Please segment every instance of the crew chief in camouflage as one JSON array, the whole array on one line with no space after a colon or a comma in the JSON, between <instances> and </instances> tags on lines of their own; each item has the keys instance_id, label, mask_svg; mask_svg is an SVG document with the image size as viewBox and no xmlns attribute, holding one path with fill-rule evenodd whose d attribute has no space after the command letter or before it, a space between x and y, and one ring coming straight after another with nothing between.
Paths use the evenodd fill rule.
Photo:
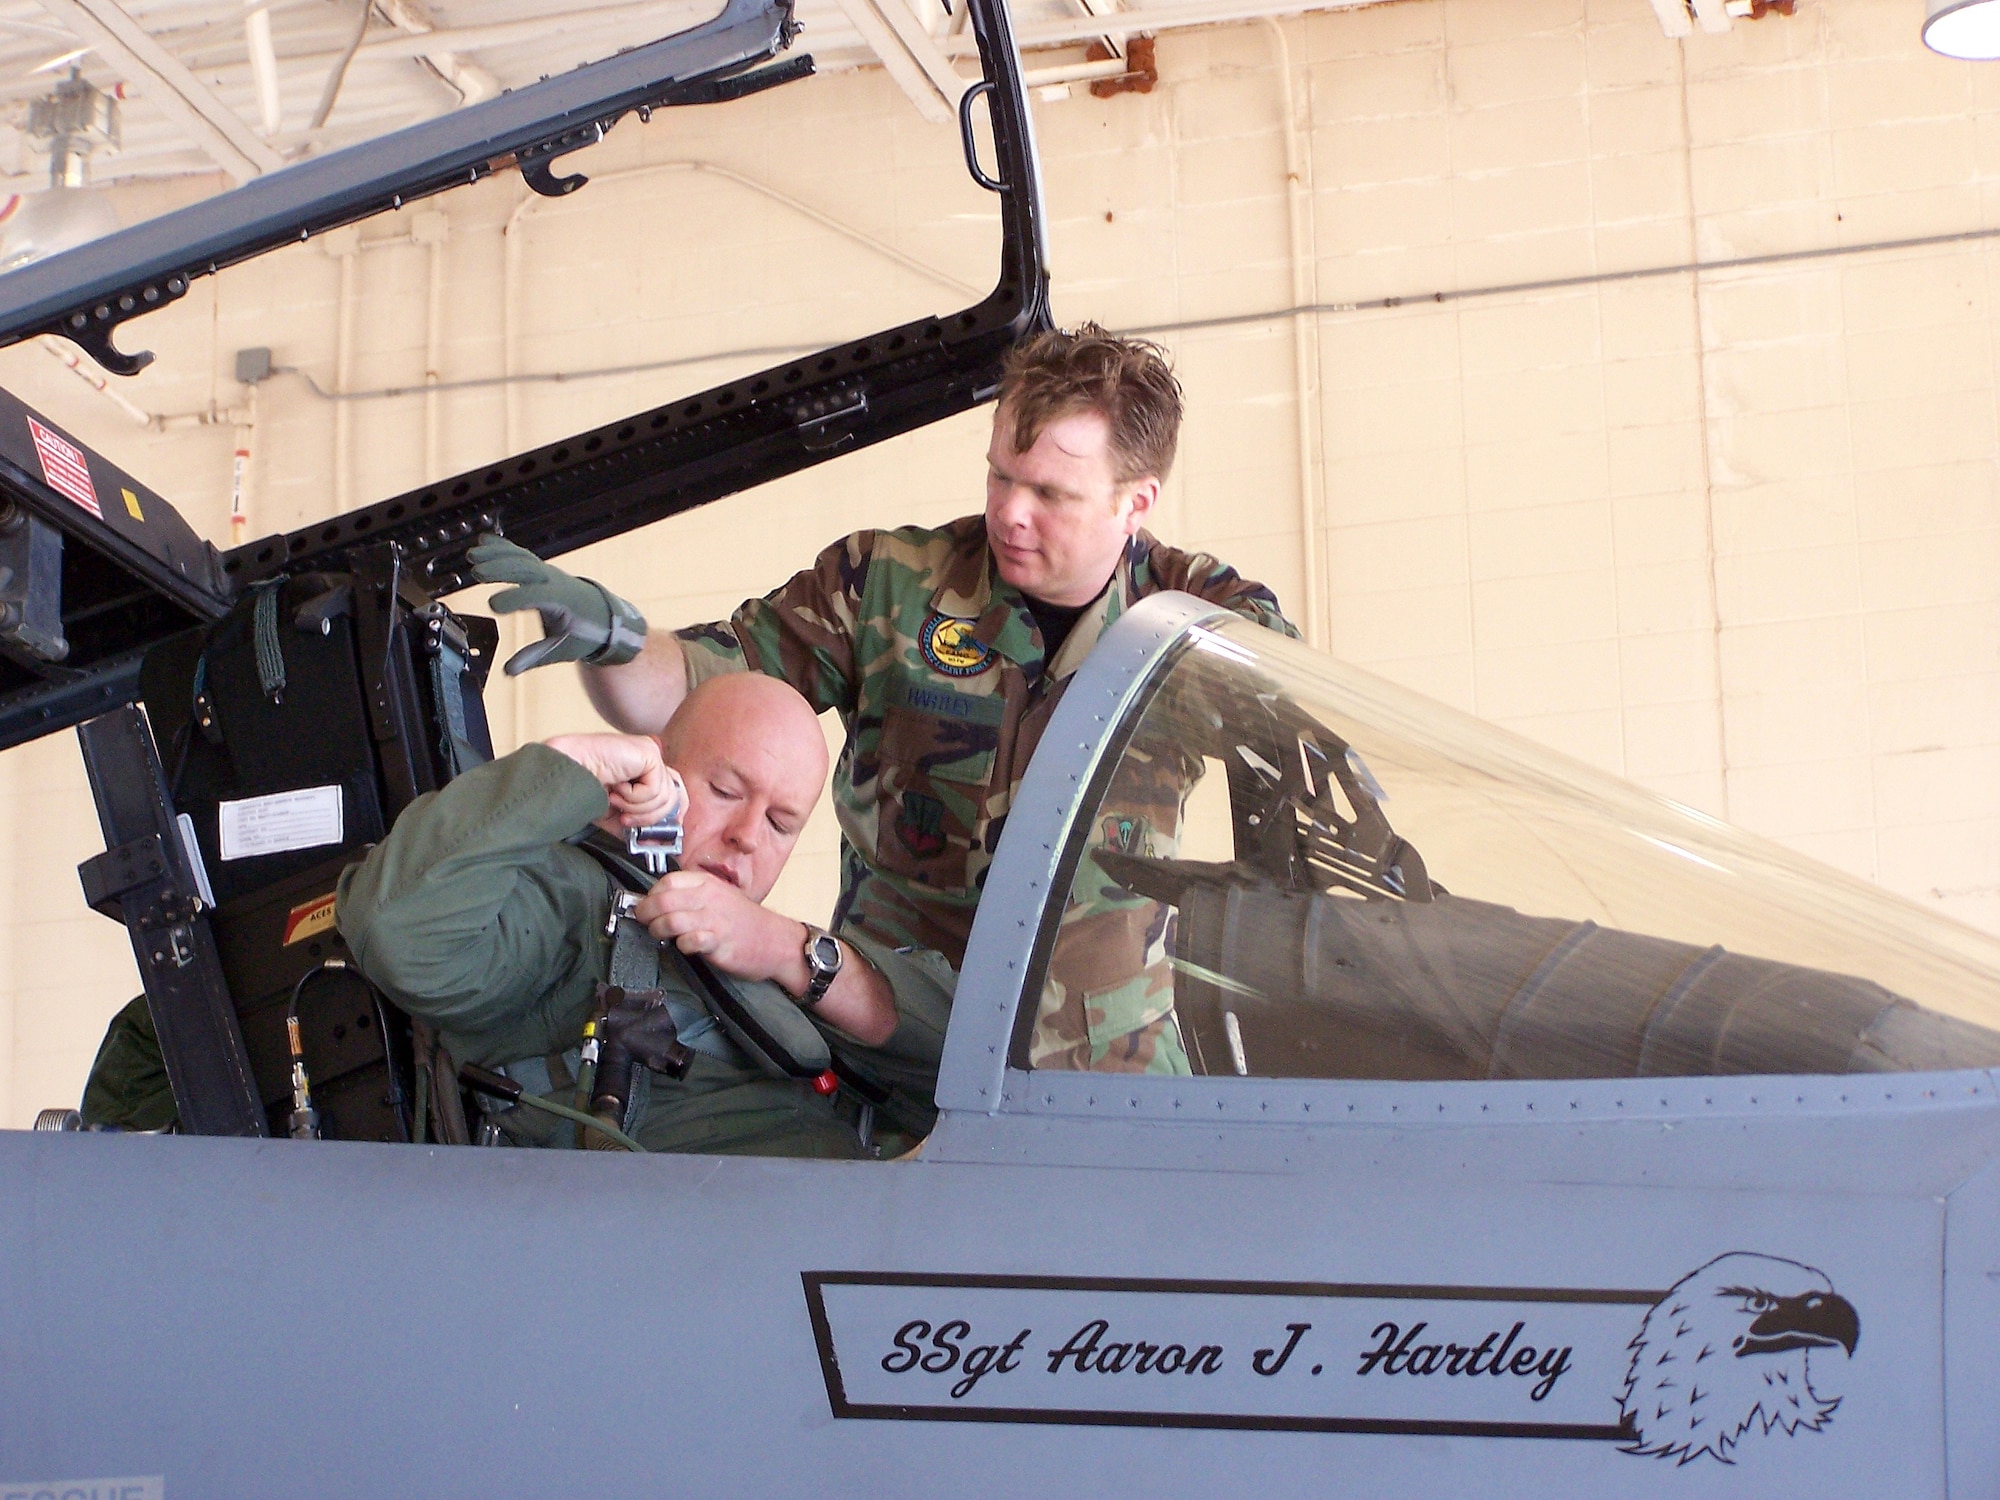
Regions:
<instances>
[{"instance_id":1,"label":"crew chief in camouflage","mask_svg":"<svg viewBox=\"0 0 2000 1500\"><path fill-rule=\"evenodd\" d=\"M839 540L773 594L745 602L728 621L647 635L637 654L590 644L577 652L587 692L610 723L633 733L656 731L691 687L724 673L754 670L787 680L820 711L837 710L848 733L832 784L843 841L842 891L833 924L883 943L938 951L958 967L988 867L1025 770L1064 688L1099 637L1137 599L1181 589L1293 636L1273 594L1210 556L1172 549L1143 530L1174 457L1182 411L1179 386L1159 348L1088 325L1043 333L1012 351L1003 374L989 448L985 512L933 529L864 530ZM1159 956L1161 921L1110 894L1103 909L1073 908L1064 923L1104 921L1125 935L1108 946L1098 983L1051 984L1031 1048L1036 1066L1131 1071L1186 1071ZM1170 852L1181 787L1163 799L1155 788L1114 836ZM533 589L518 589L504 607L537 607Z\"/></svg>"}]
</instances>

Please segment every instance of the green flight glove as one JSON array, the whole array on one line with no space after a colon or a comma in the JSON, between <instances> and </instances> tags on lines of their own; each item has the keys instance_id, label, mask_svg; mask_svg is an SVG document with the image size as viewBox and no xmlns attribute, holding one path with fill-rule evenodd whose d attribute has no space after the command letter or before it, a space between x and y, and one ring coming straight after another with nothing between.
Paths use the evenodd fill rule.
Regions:
<instances>
[{"instance_id":1,"label":"green flight glove","mask_svg":"<svg viewBox=\"0 0 2000 1500\"><path fill-rule=\"evenodd\" d=\"M504 665L504 672L511 677L548 663L573 661L602 666L626 663L638 655L647 632L646 622L637 609L596 582L568 574L504 538L485 533L467 555L475 577L484 582L516 585L492 595L488 605L498 614L533 608L540 614L545 637L513 654Z\"/></svg>"}]
</instances>

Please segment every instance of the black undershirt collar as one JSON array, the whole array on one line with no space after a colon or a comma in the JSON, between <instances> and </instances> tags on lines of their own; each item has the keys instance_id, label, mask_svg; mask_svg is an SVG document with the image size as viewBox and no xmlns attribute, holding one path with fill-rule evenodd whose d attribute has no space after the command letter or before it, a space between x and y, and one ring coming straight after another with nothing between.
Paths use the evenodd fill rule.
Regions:
<instances>
[{"instance_id":1,"label":"black undershirt collar","mask_svg":"<svg viewBox=\"0 0 2000 1500\"><path fill-rule=\"evenodd\" d=\"M1085 604L1074 606L1060 606L1024 593L1023 602L1034 621L1041 636L1045 663L1053 660L1059 653L1079 618L1101 600L1104 590Z\"/></svg>"}]
</instances>

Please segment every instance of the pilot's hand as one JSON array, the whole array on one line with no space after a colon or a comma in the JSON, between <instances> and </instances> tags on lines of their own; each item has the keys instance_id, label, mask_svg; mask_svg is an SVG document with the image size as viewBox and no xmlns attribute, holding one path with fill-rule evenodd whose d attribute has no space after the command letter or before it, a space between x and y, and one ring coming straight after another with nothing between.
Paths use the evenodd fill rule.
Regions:
<instances>
[{"instance_id":1,"label":"pilot's hand","mask_svg":"<svg viewBox=\"0 0 2000 1500\"><path fill-rule=\"evenodd\" d=\"M632 661L643 644L648 626L638 610L596 582L574 576L545 562L528 550L495 535L486 534L466 553L475 577L483 582L516 585L494 594L488 602L496 614L534 608L540 615L545 637L513 654L503 668L512 677L546 663L575 661L602 667Z\"/></svg>"},{"instance_id":2,"label":"pilot's hand","mask_svg":"<svg viewBox=\"0 0 2000 1500\"><path fill-rule=\"evenodd\" d=\"M677 772L664 764L657 741L647 736L607 733L554 736L543 743L578 763L604 786L610 805L610 821L624 828L645 826L670 813L686 808L686 789Z\"/></svg>"},{"instance_id":3,"label":"pilot's hand","mask_svg":"<svg viewBox=\"0 0 2000 1500\"><path fill-rule=\"evenodd\" d=\"M802 924L757 904L734 885L707 872L682 870L666 874L638 904L633 914L658 941L672 941L682 953L705 956L716 968L738 978L753 981L771 979L803 953L805 930Z\"/></svg>"}]
</instances>

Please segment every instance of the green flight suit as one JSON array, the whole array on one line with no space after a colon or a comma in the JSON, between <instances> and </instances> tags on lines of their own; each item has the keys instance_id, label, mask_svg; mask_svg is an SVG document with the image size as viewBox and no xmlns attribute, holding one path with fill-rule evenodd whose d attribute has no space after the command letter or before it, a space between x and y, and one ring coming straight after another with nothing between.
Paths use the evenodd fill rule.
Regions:
<instances>
[{"instance_id":1,"label":"green flight suit","mask_svg":"<svg viewBox=\"0 0 2000 1500\"><path fill-rule=\"evenodd\" d=\"M575 1102L562 1077L573 1073L596 985L607 978L611 943L604 931L617 887L597 860L564 840L608 813L607 797L596 779L560 752L533 743L412 802L384 841L340 877L336 921L361 970L406 1011L434 1023L455 1060L504 1069L563 1103ZM683 1022L682 1038L696 1053L684 1080L651 1073L638 1142L656 1151L839 1157L861 1154L855 1129L804 1081L771 1078L741 1052L700 1005L690 980L670 959L662 963L662 984ZM867 945L860 949L889 980L903 1015L897 1033L883 1049L863 1049L830 1027L821 1027L844 1053L879 1054L876 1070L925 1094L933 1088L952 976L937 955ZM500 1115L503 1131L523 1144L570 1145L574 1127L524 1106ZM765 987L788 1007L796 1003L773 986Z\"/></svg>"},{"instance_id":2,"label":"green flight suit","mask_svg":"<svg viewBox=\"0 0 2000 1500\"><path fill-rule=\"evenodd\" d=\"M530 745L413 802L381 845L343 874L338 891L338 924L363 971L407 1012L435 1023L455 1060L505 1069L531 1091L571 1105L582 1027L608 968L610 942L603 934L615 886L594 858L563 841L608 811L602 787L576 763L542 745ZM772 1078L752 1065L705 1015L683 1033L697 1051L685 1080L649 1074L638 1141L655 1151L824 1156L859 1155L856 1130L806 1084ZM861 936L850 941L890 982L899 1014L898 1029L881 1047L863 1047L832 1027L820 1027L844 1062L891 1095L895 1107L883 1119L885 1150L927 1131L955 975L937 953L887 947ZM80 1110L86 1123L155 1130L173 1124L177 1113L144 997L114 1017L92 1068ZM498 1116L504 1133L519 1144L562 1146L574 1141L572 1124L523 1105ZM684 1015L698 1006L684 976L668 959L661 976Z\"/></svg>"},{"instance_id":3,"label":"green flight suit","mask_svg":"<svg viewBox=\"0 0 2000 1500\"><path fill-rule=\"evenodd\" d=\"M163 1130L177 1121L177 1109L146 1000L143 995L132 1000L113 1017L91 1067L79 1111L84 1124L142 1131Z\"/></svg>"}]
</instances>

